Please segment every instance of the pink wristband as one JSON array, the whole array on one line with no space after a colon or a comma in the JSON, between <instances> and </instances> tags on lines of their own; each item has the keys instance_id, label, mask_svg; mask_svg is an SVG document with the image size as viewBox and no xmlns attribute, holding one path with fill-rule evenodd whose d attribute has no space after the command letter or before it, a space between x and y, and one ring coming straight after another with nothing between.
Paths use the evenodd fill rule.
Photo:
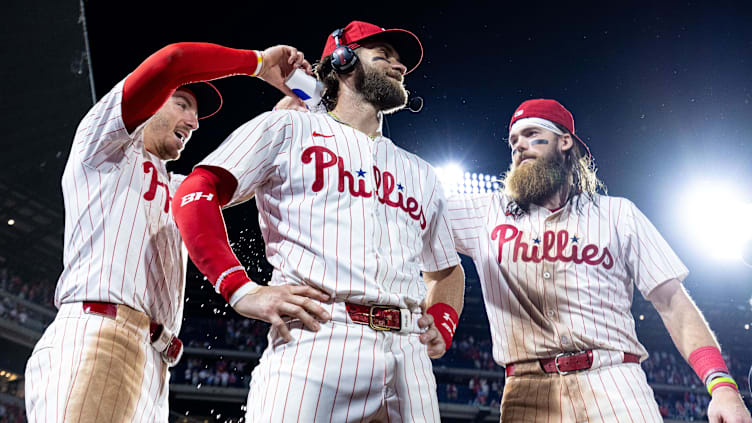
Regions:
<instances>
[{"instance_id":1,"label":"pink wristband","mask_svg":"<svg viewBox=\"0 0 752 423\"><path fill-rule=\"evenodd\" d=\"M719 383L718 383L712 388L710 393L712 394L718 387L725 386L729 387L737 391L738 392L739 391L737 386L729 382L721 382Z\"/></svg>"},{"instance_id":2,"label":"pink wristband","mask_svg":"<svg viewBox=\"0 0 752 423\"><path fill-rule=\"evenodd\" d=\"M696 349L690 354L688 360L691 367L700 378L704 384L708 384L706 380L709 375L716 372L730 373L725 362L722 357L719 348L712 346L704 346Z\"/></svg>"},{"instance_id":3,"label":"pink wristband","mask_svg":"<svg viewBox=\"0 0 752 423\"><path fill-rule=\"evenodd\" d=\"M445 342L446 350L448 350L452 342L458 321L458 313L449 305L445 303L436 303L427 309L425 313L432 315L434 319L434 324L442 336Z\"/></svg>"}]
</instances>

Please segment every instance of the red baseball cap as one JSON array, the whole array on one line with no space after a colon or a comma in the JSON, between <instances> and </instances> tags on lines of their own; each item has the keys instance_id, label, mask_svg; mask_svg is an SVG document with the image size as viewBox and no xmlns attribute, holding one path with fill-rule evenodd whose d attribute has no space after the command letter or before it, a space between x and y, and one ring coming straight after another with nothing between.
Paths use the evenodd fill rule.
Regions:
<instances>
[{"instance_id":1,"label":"red baseball cap","mask_svg":"<svg viewBox=\"0 0 752 423\"><path fill-rule=\"evenodd\" d=\"M550 99L532 99L524 102L517 108L509 124L509 130L511 131L512 125L517 121L526 118L535 117L545 119L563 126L580 142L587 152L588 156L592 156L588 147L582 139L575 134L574 121L573 115L562 105L557 101Z\"/></svg>"},{"instance_id":2,"label":"red baseball cap","mask_svg":"<svg viewBox=\"0 0 752 423\"><path fill-rule=\"evenodd\" d=\"M221 94L217 88L214 85L207 81L202 81L181 86L180 88L191 92L196 98L198 110L199 120L207 118L217 113L221 108L223 104L223 99Z\"/></svg>"},{"instance_id":3,"label":"red baseball cap","mask_svg":"<svg viewBox=\"0 0 752 423\"><path fill-rule=\"evenodd\" d=\"M339 41L343 45L347 45L353 49L360 47L359 42L369 40L377 39L386 41L397 51L400 56L400 61L407 69L406 74L411 72L422 62L423 52L422 44L416 35L409 31L401 29L385 29L370 23L359 21L351 21L343 30L343 34ZM327 39L325 47L321 57L323 59L331 54L336 49L336 43L331 33Z\"/></svg>"}]
</instances>

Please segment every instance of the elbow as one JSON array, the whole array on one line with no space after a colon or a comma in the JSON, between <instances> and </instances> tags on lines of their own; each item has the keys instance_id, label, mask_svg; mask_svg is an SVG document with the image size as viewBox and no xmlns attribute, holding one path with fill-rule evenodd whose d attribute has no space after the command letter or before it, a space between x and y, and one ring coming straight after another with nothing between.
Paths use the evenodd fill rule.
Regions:
<instances>
[{"instance_id":1,"label":"elbow","mask_svg":"<svg viewBox=\"0 0 752 423\"><path fill-rule=\"evenodd\" d=\"M161 61L165 66L166 68L175 63L179 62L182 58L186 51L187 43L182 42L180 43L173 43L166 46L159 50L157 54L162 60Z\"/></svg>"},{"instance_id":2,"label":"elbow","mask_svg":"<svg viewBox=\"0 0 752 423\"><path fill-rule=\"evenodd\" d=\"M690 301L687 293L680 282L676 279L671 279L656 287L649 295L648 299L659 313L663 313L668 311L676 305L688 301L681 301L685 299Z\"/></svg>"}]
</instances>

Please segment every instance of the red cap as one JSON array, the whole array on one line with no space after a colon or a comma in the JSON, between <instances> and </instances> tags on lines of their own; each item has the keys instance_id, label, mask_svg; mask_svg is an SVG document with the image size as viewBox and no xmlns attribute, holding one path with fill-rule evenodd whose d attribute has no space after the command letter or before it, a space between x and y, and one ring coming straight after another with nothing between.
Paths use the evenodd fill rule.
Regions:
<instances>
[{"instance_id":1,"label":"red cap","mask_svg":"<svg viewBox=\"0 0 752 423\"><path fill-rule=\"evenodd\" d=\"M180 88L191 92L196 98L199 116L199 120L207 118L217 113L221 108L223 104L223 99L220 92L214 85L207 81L202 81L181 86Z\"/></svg>"},{"instance_id":2,"label":"red cap","mask_svg":"<svg viewBox=\"0 0 752 423\"><path fill-rule=\"evenodd\" d=\"M400 61L407 69L406 73L410 73L420 64L423 54L422 44L416 35L409 31L401 29L385 29L369 23L360 21L352 21L343 29L343 35L339 40L342 45L347 45L353 49L360 47L359 42L367 40L379 39L388 42L397 52L400 56ZM333 36L331 33L327 39L325 47L321 57L323 59L331 54L336 49L336 44Z\"/></svg>"},{"instance_id":3,"label":"red cap","mask_svg":"<svg viewBox=\"0 0 752 423\"><path fill-rule=\"evenodd\" d=\"M517 108L509 124L509 130L511 131L512 125L517 121L526 118L535 117L545 119L563 126L583 145L589 156L591 156L589 148L582 139L575 134L574 121L573 115L562 105L557 101L549 99L532 99L524 102Z\"/></svg>"}]
</instances>

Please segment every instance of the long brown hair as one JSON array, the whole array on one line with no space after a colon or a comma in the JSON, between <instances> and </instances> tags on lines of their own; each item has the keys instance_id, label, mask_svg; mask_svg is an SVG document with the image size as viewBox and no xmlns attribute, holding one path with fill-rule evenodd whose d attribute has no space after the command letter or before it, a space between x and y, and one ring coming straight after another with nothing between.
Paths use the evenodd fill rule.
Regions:
<instances>
[{"instance_id":1,"label":"long brown hair","mask_svg":"<svg viewBox=\"0 0 752 423\"><path fill-rule=\"evenodd\" d=\"M607 194L607 188L603 182L597 177L597 169L594 159L584 151L584 147L580 143L566 128L561 125L554 123L564 134L569 134L573 141L573 146L566 155L565 162L572 177L572 183L570 188L569 199L579 194L585 194L591 201L594 200L594 195L600 193Z\"/></svg>"},{"instance_id":2,"label":"long brown hair","mask_svg":"<svg viewBox=\"0 0 752 423\"><path fill-rule=\"evenodd\" d=\"M338 99L339 89L339 80L337 76L337 73L332 66L331 60L331 56L326 56L314 65L314 73L319 81L321 81L324 85L324 89L322 95L322 101L327 110L330 111L336 107Z\"/></svg>"}]
</instances>

